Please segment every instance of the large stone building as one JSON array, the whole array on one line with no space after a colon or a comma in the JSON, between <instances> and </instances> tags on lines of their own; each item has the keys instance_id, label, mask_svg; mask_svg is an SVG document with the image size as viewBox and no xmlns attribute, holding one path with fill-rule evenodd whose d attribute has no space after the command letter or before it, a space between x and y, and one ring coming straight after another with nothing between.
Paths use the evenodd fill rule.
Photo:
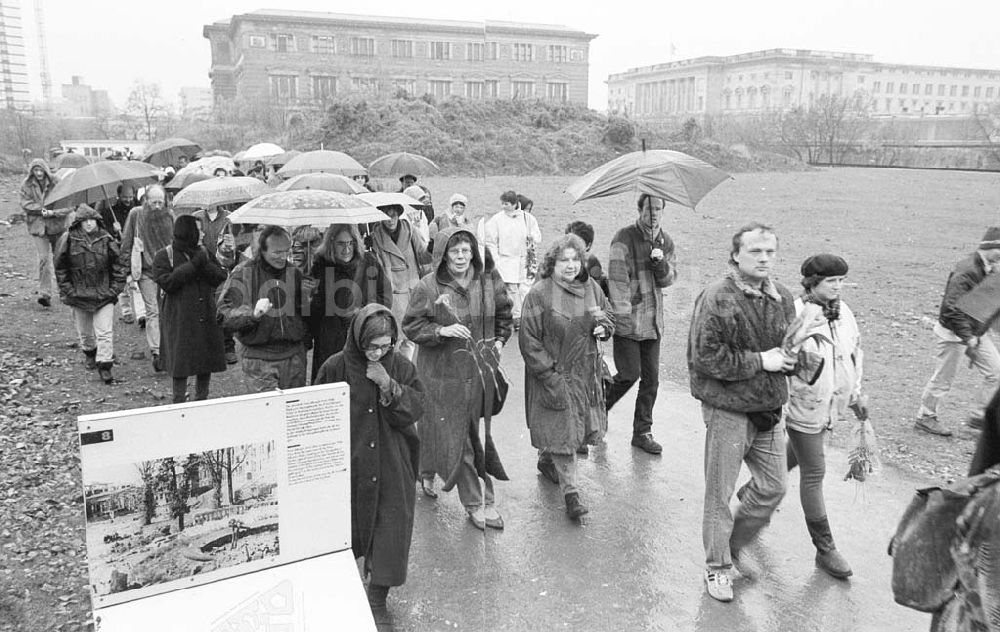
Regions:
<instances>
[{"instance_id":1,"label":"large stone building","mask_svg":"<svg viewBox=\"0 0 1000 632\"><path fill-rule=\"evenodd\" d=\"M21 18L20 3L16 0L0 0L0 107L11 108L26 106L29 101L29 88L24 36Z\"/></svg>"},{"instance_id":2,"label":"large stone building","mask_svg":"<svg viewBox=\"0 0 1000 632\"><path fill-rule=\"evenodd\" d=\"M272 101L290 105L321 105L330 98L355 93L394 95L402 91L415 96L429 94L442 99L454 94L473 99L496 98L537 98L587 104L589 42L597 36L563 26L498 22L476 22L350 15L299 11L258 10L205 26L202 33L211 43L212 63L210 77L215 99L269 97Z\"/></svg>"},{"instance_id":3,"label":"large stone building","mask_svg":"<svg viewBox=\"0 0 1000 632\"><path fill-rule=\"evenodd\" d=\"M609 110L642 119L652 119L711 114L740 114L810 105L824 95L862 97L872 115L914 116L935 115L968 115L1000 99L1000 70L945 67L875 62L872 55L795 49L771 49L724 57L702 57L631 69L608 77Z\"/></svg>"},{"instance_id":4,"label":"large stone building","mask_svg":"<svg viewBox=\"0 0 1000 632\"><path fill-rule=\"evenodd\" d=\"M60 116L75 117L94 117L113 114L114 110L107 90L95 90L89 85L83 82L82 77L73 75L69 84L62 84L61 89L62 101L54 105L55 110Z\"/></svg>"}]
</instances>

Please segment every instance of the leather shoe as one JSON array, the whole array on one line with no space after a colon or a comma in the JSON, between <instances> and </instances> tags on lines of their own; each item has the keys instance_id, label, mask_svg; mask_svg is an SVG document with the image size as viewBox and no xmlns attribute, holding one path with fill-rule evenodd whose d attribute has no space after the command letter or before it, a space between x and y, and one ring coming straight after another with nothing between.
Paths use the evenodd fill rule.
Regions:
<instances>
[{"instance_id":1,"label":"leather shoe","mask_svg":"<svg viewBox=\"0 0 1000 632\"><path fill-rule=\"evenodd\" d=\"M477 509L471 510L467 509L469 519L475 527L485 532L486 524L486 520L484 510L480 507L475 508Z\"/></svg>"},{"instance_id":2,"label":"leather shoe","mask_svg":"<svg viewBox=\"0 0 1000 632\"><path fill-rule=\"evenodd\" d=\"M967 421L967 425L970 429L977 430L982 430L985 423L985 419L981 416L972 415Z\"/></svg>"},{"instance_id":3,"label":"leather shoe","mask_svg":"<svg viewBox=\"0 0 1000 632\"><path fill-rule=\"evenodd\" d=\"M145 329L146 327L146 318L144 317L139 317L137 321L138 325L140 329Z\"/></svg>"},{"instance_id":4,"label":"leather shoe","mask_svg":"<svg viewBox=\"0 0 1000 632\"><path fill-rule=\"evenodd\" d=\"M936 416L932 415L922 415L915 422L915 428L934 435L945 436L950 436L953 434L951 430L942 425Z\"/></svg>"},{"instance_id":5,"label":"leather shoe","mask_svg":"<svg viewBox=\"0 0 1000 632\"><path fill-rule=\"evenodd\" d=\"M835 578L841 579L845 579L851 576L853 572L846 559L834 548L827 551L817 551L815 560L816 566Z\"/></svg>"},{"instance_id":6,"label":"leather shoe","mask_svg":"<svg viewBox=\"0 0 1000 632\"><path fill-rule=\"evenodd\" d=\"M580 502L579 495L577 492L572 492L565 495L566 512L571 519L576 520L589 512L588 508Z\"/></svg>"},{"instance_id":7,"label":"leather shoe","mask_svg":"<svg viewBox=\"0 0 1000 632\"><path fill-rule=\"evenodd\" d=\"M438 493L434 489L434 477L421 477L420 482L422 491L424 495L430 498L434 499L438 498Z\"/></svg>"},{"instance_id":8,"label":"leather shoe","mask_svg":"<svg viewBox=\"0 0 1000 632\"><path fill-rule=\"evenodd\" d=\"M158 372L163 372L163 368L160 356L158 353L152 353L152 366L155 372L160 373Z\"/></svg>"},{"instance_id":9,"label":"leather shoe","mask_svg":"<svg viewBox=\"0 0 1000 632\"><path fill-rule=\"evenodd\" d=\"M559 484L559 477L554 464L550 461L539 460L537 463L537 469L544 477L554 484Z\"/></svg>"},{"instance_id":10,"label":"leather shoe","mask_svg":"<svg viewBox=\"0 0 1000 632\"><path fill-rule=\"evenodd\" d=\"M637 447L650 454L657 455L662 454L662 446L654 440L651 433L644 433L639 435L633 436L631 443L632 446Z\"/></svg>"},{"instance_id":11,"label":"leather shoe","mask_svg":"<svg viewBox=\"0 0 1000 632\"><path fill-rule=\"evenodd\" d=\"M37 300L38 304L42 306L47 308L51 306L51 299L49 295L44 294L39 296Z\"/></svg>"},{"instance_id":12,"label":"leather shoe","mask_svg":"<svg viewBox=\"0 0 1000 632\"><path fill-rule=\"evenodd\" d=\"M486 526L494 529L501 530L504 528L504 522L502 517L494 505L487 505L484 510L485 524Z\"/></svg>"}]
</instances>

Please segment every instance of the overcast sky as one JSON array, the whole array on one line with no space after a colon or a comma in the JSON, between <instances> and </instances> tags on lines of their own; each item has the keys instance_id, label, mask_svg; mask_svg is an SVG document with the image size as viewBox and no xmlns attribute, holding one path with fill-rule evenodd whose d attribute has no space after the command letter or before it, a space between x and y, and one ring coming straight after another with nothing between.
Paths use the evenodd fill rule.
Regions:
<instances>
[{"instance_id":1,"label":"overcast sky","mask_svg":"<svg viewBox=\"0 0 1000 632\"><path fill-rule=\"evenodd\" d=\"M591 43L589 105L605 110L607 74L638 66L704 55L725 55L770 48L805 48L873 54L878 61L1000 69L1000 38L997 34L998 0L953 0L946 2L923 0L690 0L682 2L527 0L493 0L487 3L453 0L368 0L281 0L171 0L155 3L144 0L40 0L44 5L49 64L54 96L61 94L59 86L77 74L93 87L107 89L116 105L123 106L133 81L140 78L160 83L166 99L176 102L180 86L209 86L210 55L208 41L202 37L202 25L261 8L273 8L480 21L495 20L564 24L599 36ZM30 54L35 54L34 0L20 0ZM37 65L30 67L33 90L40 94Z\"/></svg>"}]
</instances>

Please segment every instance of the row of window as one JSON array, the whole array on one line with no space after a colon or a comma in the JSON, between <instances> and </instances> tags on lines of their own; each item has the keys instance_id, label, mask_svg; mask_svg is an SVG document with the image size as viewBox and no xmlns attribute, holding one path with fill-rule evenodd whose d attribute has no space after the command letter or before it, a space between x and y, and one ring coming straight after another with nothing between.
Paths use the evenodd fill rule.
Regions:
<instances>
[{"instance_id":1,"label":"row of window","mask_svg":"<svg viewBox=\"0 0 1000 632\"><path fill-rule=\"evenodd\" d=\"M962 97L970 97L970 87L972 98L983 98L983 86L955 85L937 84L936 89L937 96ZM921 94L921 84L917 83L909 84L900 82L898 86L898 94L906 94L910 89L910 94L917 95ZM895 94L897 87L896 82L885 82L884 87L885 94ZM925 96L935 95L935 84L928 83L923 85L923 92ZM995 87L986 85L985 98L993 98L995 93ZM872 93L882 92L882 82L876 80L872 85Z\"/></svg>"},{"instance_id":2,"label":"row of window","mask_svg":"<svg viewBox=\"0 0 1000 632\"><path fill-rule=\"evenodd\" d=\"M963 112L978 111L985 106L976 103L962 102L951 102L945 103L941 101L932 102L928 100L921 102L917 99L910 99L898 98L896 110L906 113L911 111L938 114L946 112ZM893 98L884 98L884 112L893 112ZM880 112L879 103L877 99L871 99L872 112Z\"/></svg>"},{"instance_id":3,"label":"row of window","mask_svg":"<svg viewBox=\"0 0 1000 632\"><path fill-rule=\"evenodd\" d=\"M470 61L495 61L500 59L499 42L471 42L459 43L447 41L419 42L426 45L427 58L440 60L463 59ZM272 33L266 36L262 34L250 34L248 38L249 48L268 49L275 52L307 52L298 50L296 37L292 34ZM353 56L374 56L378 54L375 37L348 37L343 50ZM571 50L567 45L548 45L543 48L548 62L563 63L570 61L583 61L583 50ZM389 56L399 58L414 58L418 48L414 40L402 39L390 39L388 48ZM309 40L309 52L321 54L337 54L337 42L333 35L313 35ZM530 62L536 59L536 45L531 43L512 43L511 48L511 60Z\"/></svg>"},{"instance_id":4,"label":"row of window","mask_svg":"<svg viewBox=\"0 0 1000 632\"><path fill-rule=\"evenodd\" d=\"M416 80L404 78L381 81L376 77L355 76L350 79L350 91L378 94L384 87L390 89L392 94L402 91L412 95L416 94ZM540 95L546 99L564 102L568 100L568 83L558 82L545 82L545 94L537 95L535 81L511 81L510 98L533 98ZM272 98L283 100L299 98L299 75L269 75L269 91ZM500 96L500 80L464 81L464 97L472 99L496 98ZM324 100L335 96L338 92L338 78L333 76L311 76L311 99ZM427 92L440 99L459 93L453 91L455 82L445 79L428 81Z\"/></svg>"}]
</instances>

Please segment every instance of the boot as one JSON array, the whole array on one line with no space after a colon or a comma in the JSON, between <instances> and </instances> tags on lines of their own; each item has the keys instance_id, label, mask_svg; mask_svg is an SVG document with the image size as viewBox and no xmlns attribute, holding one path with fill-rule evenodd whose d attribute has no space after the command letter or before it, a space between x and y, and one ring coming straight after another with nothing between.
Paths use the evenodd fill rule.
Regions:
<instances>
[{"instance_id":1,"label":"boot","mask_svg":"<svg viewBox=\"0 0 1000 632\"><path fill-rule=\"evenodd\" d=\"M83 352L85 356L84 363L85 361L85 368L88 370L93 370L97 368L96 358L97 348L93 349L84 349Z\"/></svg>"},{"instance_id":2,"label":"boot","mask_svg":"<svg viewBox=\"0 0 1000 632\"><path fill-rule=\"evenodd\" d=\"M96 364L99 374L100 378L104 381L105 384L112 384L114 381L111 371L112 363L110 362L101 362Z\"/></svg>"},{"instance_id":3,"label":"boot","mask_svg":"<svg viewBox=\"0 0 1000 632\"><path fill-rule=\"evenodd\" d=\"M385 610L387 606L386 602L389 586L370 584L368 587L367 594L368 600L371 610Z\"/></svg>"},{"instance_id":4,"label":"boot","mask_svg":"<svg viewBox=\"0 0 1000 632\"><path fill-rule=\"evenodd\" d=\"M576 520L589 512L588 508L580 502L579 495L577 492L572 492L565 495L566 512L571 519Z\"/></svg>"},{"instance_id":5,"label":"boot","mask_svg":"<svg viewBox=\"0 0 1000 632\"><path fill-rule=\"evenodd\" d=\"M840 579L845 579L853 574L851 567L835 547L828 519L824 515L823 519L807 520L807 527L817 551L815 562L818 567L833 577Z\"/></svg>"}]
</instances>

